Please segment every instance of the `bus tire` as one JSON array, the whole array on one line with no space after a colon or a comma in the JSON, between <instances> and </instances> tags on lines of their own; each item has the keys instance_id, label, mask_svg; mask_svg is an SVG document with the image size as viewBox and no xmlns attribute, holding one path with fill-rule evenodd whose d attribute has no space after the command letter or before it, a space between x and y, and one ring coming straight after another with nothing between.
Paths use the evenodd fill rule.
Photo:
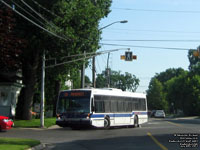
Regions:
<instances>
[{"instance_id":1,"label":"bus tire","mask_svg":"<svg viewBox=\"0 0 200 150\"><path fill-rule=\"evenodd\" d=\"M104 129L109 129L110 127L110 119L107 117L105 117L104 120Z\"/></svg>"},{"instance_id":2,"label":"bus tire","mask_svg":"<svg viewBox=\"0 0 200 150\"><path fill-rule=\"evenodd\" d=\"M134 125L135 129L137 127L139 127L138 115L137 117L137 114L134 118Z\"/></svg>"}]
</instances>

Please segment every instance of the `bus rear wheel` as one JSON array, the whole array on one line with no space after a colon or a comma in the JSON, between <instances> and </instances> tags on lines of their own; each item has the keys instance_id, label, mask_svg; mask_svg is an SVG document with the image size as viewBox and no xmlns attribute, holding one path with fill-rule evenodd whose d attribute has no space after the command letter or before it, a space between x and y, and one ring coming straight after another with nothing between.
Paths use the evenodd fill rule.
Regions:
<instances>
[{"instance_id":1,"label":"bus rear wheel","mask_svg":"<svg viewBox=\"0 0 200 150\"><path fill-rule=\"evenodd\" d=\"M105 117L107 118L104 118L104 129L109 129L110 127L110 122L109 118Z\"/></svg>"},{"instance_id":2,"label":"bus rear wheel","mask_svg":"<svg viewBox=\"0 0 200 150\"><path fill-rule=\"evenodd\" d=\"M137 117L137 114L134 118L134 125L135 129L137 127L139 127L138 115Z\"/></svg>"}]
</instances>

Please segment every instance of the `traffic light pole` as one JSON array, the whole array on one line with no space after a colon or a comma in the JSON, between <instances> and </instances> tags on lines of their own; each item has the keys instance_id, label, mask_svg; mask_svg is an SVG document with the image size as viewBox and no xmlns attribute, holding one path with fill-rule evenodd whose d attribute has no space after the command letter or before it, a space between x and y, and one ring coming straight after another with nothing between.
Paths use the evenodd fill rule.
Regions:
<instances>
[{"instance_id":1,"label":"traffic light pole","mask_svg":"<svg viewBox=\"0 0 200 150\"><path fill-rule=\"evenodd\" d=\"M92 75L93 87L96 88L96 82L95 75L96 77L95 64L95 55L93 58L93 65L92 69L93 67L92 71ZM129 21L125 20L121 20L123 21L116 21L105 26L99 29L99 31L100 31L114 24L119 23L126 23ZM108 86L110 86L109 83ZM108 65L107 64L107 66L108 66ZM109 82L110 82L110 81L109 80Z\"/></svg>"}]
</instances>

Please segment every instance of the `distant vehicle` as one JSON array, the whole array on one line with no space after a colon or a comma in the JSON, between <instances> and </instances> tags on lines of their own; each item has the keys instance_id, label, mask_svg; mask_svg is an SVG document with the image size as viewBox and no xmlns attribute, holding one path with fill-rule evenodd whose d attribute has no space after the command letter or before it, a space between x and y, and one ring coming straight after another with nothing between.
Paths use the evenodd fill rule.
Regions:
<instances>
[{"instance_id":1,"label":"distant vehicle","mask_svg":"<svg viewBox=\"0 0 200 150\"><path fill-rule=\"evenodd\" d=\"M146 95L141 93L124 92L124 91L117 89L80 89L78 90L71 90L61 91L59 97L57 105L57 117L56 124L62 127L68 126L73 128L86 126L99 127L108 128L112 126L134 126L136 127L146 122L148 118L147 113L147 106Z\"/></svg>"},{"instance_id":2,"label":"distant vehicle","mask_svg":"<svg viewBox=\"0 0 200 150\"><path fill-rule=\"evenodd\" d=\"M7 117L3 116L0 116L0 130L7 130L13 128L11 127L15 125L14 124L12 120Z\"/></svg>"},{"instance_id":3,"label":"distant vehicle","mask_svg":"<svg viewBox=\"0 0 200 150\"><path fill-rule=\"evenodd\" d=\"M155 117L156 110L152 110L150 113L150 117Z\"/></svg>"},{"instance_id":4,"label":"distant vehicle","mask_svg":"<svg viewBox=\"0 0 200 150\"><path fill-rule=\"evenodd\" d=\"M165 118L165 114L164 110L156 110L155 115L154 113L154 117L159 118Z\"/></svg>"}]
</instances>

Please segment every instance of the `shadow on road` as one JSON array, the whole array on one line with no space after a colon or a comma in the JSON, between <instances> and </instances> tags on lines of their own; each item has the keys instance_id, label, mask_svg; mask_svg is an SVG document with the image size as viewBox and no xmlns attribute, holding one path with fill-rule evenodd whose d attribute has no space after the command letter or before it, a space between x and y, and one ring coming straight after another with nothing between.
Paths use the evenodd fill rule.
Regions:
<instances>
[{"instance_id":1,"label":"shadow on road","mask_svg":"<svg viewBox=\"0 0 200 150\"><path fill-rule=\"evenodd\" d=\"M64 150L68 149L85 150L112 150L110 149L119 150L143 150L152 149L157 150L161 149L150 137L146 135L147 136L131 136L123 137L125 136L119 137L115 137L99 139L95 139L91 137L91 139L83 140L78 140L71 142L66 142L57 144L53 146L52 150ZM163 134L165 135L156 135L155 138L159 140L160 143L166 147L171 150L180 149L179 144L180 143L169 143L169 139L173 139L173 135L167 134Z\"/></svg>"}]
</instances>

